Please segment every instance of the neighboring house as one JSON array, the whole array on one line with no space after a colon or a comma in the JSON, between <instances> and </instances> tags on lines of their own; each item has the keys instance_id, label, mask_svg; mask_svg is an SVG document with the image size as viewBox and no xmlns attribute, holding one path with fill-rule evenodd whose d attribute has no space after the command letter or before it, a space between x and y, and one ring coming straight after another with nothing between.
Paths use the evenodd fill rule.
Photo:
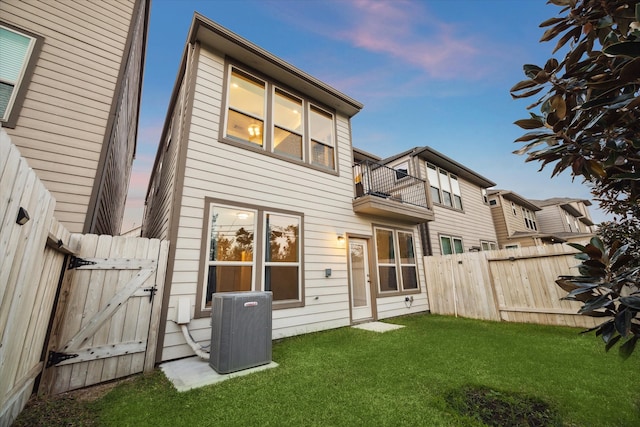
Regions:
<instances>
[{"instance_id":1,"label":"neighboring house","mask_svg":"<svg viewBox=\"0 0 640 427\"><path fill-rule=\"evenodd\" d=\"M552 233L564 239L569 242L584 243L588 242L590 238L594 236L596 230L588 208L592 204L589 200L573 198L561 198L557 197L543 200L529 200L540 208L537 214L540 230L546 233Z\"/></svg>"},{"instance_id":2,"label":"neighboring house","mask_svg":"<svg viewBox=\"0 0 640 427\"><path fill-rule=\"evenodd\" d=\"M273 339L428 310L421 240L417 225L434 217L427 203L424 182L406 173L399 174L383 165L371 166L364 177L361 162L378 158L352 147L351 118L361 110L362 104L197 13L192 22L170 102L148 190L142 236L169 239L171 243L162 310L158 362L193 355L178 320L188 316L188 332L198 342L209 342L212 293L228 291L271 291L273 296ZM410 189L419 191L412 205L402 198ZM354 185L357 174L362 186Z\"/></svg>"},{"instance_id":3,"label":"neighboring house","mask_svg":"<svg viewBox=\"0 0 640 427\"><path fill-rule=\"evenodd\" d=\"M423 179L428 190L428 206L433 207L434 219L421 225L425 255L435 255L497 249L497 238L486 194L487 189L495 185L495 183L430 147L417 147L383 160L382 162L400 173L406 172L411 173Z\"/></svg>"},{"instance_id":4,"label":"neighboring house","mask_svg":"<svg viewBox=\"0 0 640 427\"><path fill-rule=\"evenodd\" d=\"M537 213L541 210L538 206L527 199L512 191L495 189L487 191L487 194L500 249L505 249L521 247L538 246L565 242L563 238L552 233L545 233L541 229Z\"/></svg>"},{"instance_id":5,"label":"neighboring house","mask_svg":"<svg viewBox=\"0 0 640 427\"><path fill-rule=\"evenodd\" d=\"M150 0L72 1L1 0L0 8L0 122L22 154L57 201L55 216L69 231L119 235L135 148Z\"/></svg>"}]
</instances>

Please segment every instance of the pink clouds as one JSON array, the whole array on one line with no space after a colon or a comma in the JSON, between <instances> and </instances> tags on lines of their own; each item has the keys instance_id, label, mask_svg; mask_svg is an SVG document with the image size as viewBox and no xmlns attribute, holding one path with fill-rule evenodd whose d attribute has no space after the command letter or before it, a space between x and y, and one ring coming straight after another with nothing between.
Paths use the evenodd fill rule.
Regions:
<instances>
[{"instance_id":1,"label":"pink clouds","mask_svg":"<svg viewBox=\"0 0 640 427\"><path fill-rule=\"evenodd\" d=\"M457 35L455 27L438 21L423 8L421 3L405 1L390 1L358 0L350 3L358 17L351 22L351 27L339 33L340 38L347 39L356 46L373 52L385 54L405 63L421 68L432 78L448 79L458 77L459 73L464 73L465 77L476 77L469 74L471 62L479 56L481 50L471 37L464 38Z\"/></svg>"}]
</instances>

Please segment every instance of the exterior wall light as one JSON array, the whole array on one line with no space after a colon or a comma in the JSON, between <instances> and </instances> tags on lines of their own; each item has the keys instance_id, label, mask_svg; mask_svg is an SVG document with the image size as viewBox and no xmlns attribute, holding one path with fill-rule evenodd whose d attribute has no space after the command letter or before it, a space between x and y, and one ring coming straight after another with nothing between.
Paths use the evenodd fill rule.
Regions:
<instances>
[{"instance_id":1,"label":"exterior wall light","mask_svg":"<svg viewBox=\"0 0 640 427\"><path fill-rule=\"evenodd\" d=\"M30 217L26 209L20 206L16 220L16 223L22 226L26 224L30 219Z\"/></svg>"},{"instance_id":2,"label":"exterior wall light","mask_svg":"<svg viewBox=\"0 0 640 427\"><path fill-rule=\"evenodd\" d=\"M345 237L342 235L338 235L337 238L338 246L340 247L344 247L345 243Z\"/></svg>"}]
</instances>

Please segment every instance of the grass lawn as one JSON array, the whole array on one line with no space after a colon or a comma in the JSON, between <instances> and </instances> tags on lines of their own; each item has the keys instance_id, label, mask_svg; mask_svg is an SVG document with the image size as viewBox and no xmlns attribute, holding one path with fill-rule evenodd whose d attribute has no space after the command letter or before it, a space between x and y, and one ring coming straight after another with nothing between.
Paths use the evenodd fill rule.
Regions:
<instances>
[{"instance_id":1,"label":"grass lawn","mask_svg":"<svg viewBox=\"0 0 640 427\"><path fill-rule=\"evenodd\" d=\"M176 392L160 371L119 385L100 399L85 404L87 410L96 414L100 426L397 426L483 426L481 422L457 412L448 402L447 396L453 391L469 386L481 386L505 393L521 393L548 403L561 417L563 426L640 426L640 350L623 362L614 351L606 354L601 340L592 334L580 335L577 329L521 324L488 322L431 315L418 315L387 320L407 327L382 334L351 328L345 328L290 338L274 343L273 356L279 367L183 393Z\"/></svg>"}]
</instances>

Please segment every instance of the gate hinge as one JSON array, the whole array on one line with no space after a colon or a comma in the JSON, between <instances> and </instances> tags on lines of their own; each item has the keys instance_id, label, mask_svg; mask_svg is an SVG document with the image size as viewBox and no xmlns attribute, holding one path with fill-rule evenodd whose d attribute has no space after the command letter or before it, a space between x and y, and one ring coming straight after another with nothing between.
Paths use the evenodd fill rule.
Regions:
<instances>
[{"instance_id":1,"label":"gate hinge","mask_svg":"<svg viewBox=\"0 0 640 427\"><path fill-rule=\"evenodd\" d=\"M53 351L49 351L48 359L46 367L48 368L49 367L54 366L66 360L78 357L80 355L76 354L70 354L59 352Z\"/></svg>"},{"instance_id":2,"label":"gate hinge","mask_svg":"<svg viewBox=\"0 0 640 427\"><path fill-rule=\"evenodd\" d=\"M78 267L89 265L94 265L97 263L94 261L89 261L78 257L72 256L71 255L68 267L69 270L74 269Z\"/></svg>"}]
</instances>

